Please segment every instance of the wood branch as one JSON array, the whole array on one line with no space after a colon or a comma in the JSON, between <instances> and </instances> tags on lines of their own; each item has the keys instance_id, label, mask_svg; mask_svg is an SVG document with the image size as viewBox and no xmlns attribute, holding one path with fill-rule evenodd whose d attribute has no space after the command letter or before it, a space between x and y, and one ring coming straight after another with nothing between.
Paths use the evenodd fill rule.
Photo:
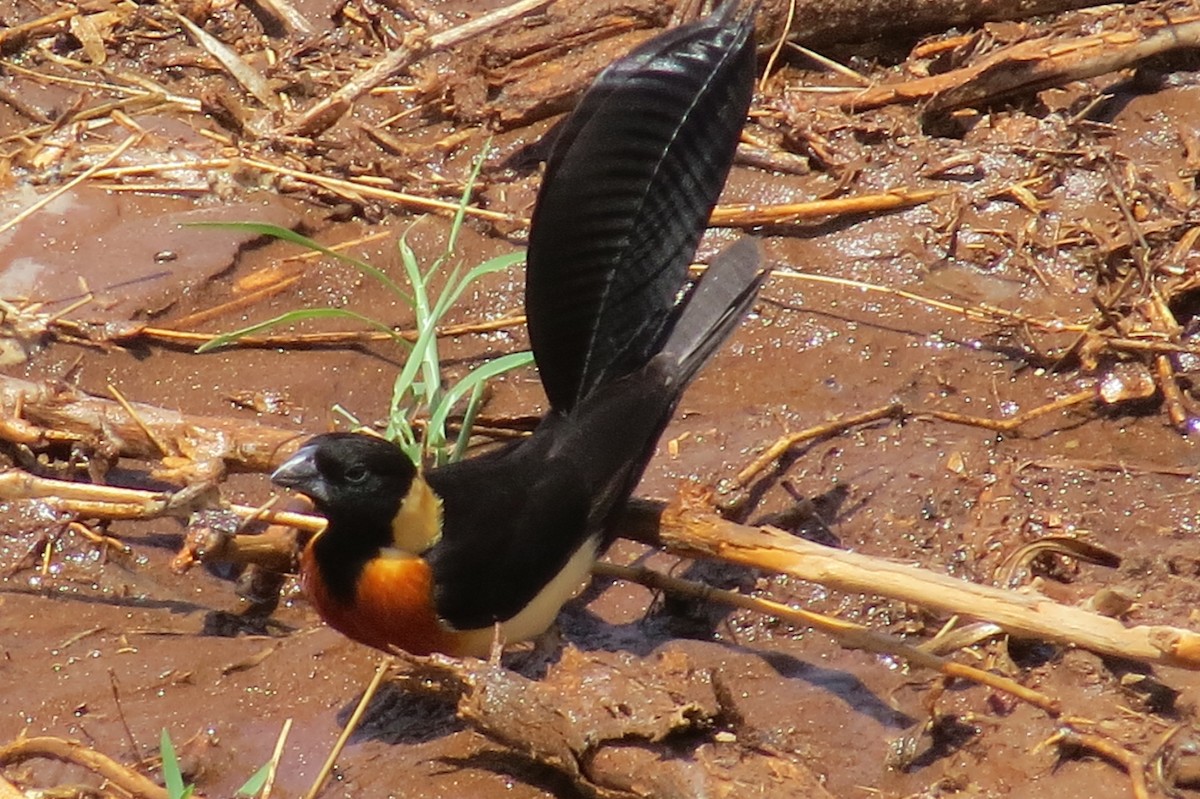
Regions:
<instances>
[{"instance_id":1,"label":"wood branch","mask_svg":"<svg viewBox=\"0 0 1200 799\"><path fill-rule=\"evenodd\" d=\"M459 716L480 732L519 755L569 778L585 795L597 799L690 799L697 796L753 796L762 799L790 799L797 796L832 799L819 778L796 755L777 750L756 736L753 724L737 721L732 736L714 737L714 725L727 724L731 708L715 672L697 667L684 652L666 650L651 658L637 658L625 652L582 652L568 645L544 677L534 680L498 665L470 658L397 656L409 669L403 676L414 687L456 699Z\"/></svg>"},{"instance_id":2,"label":"wood branch","mask_svg":"<svg viewBox=\"0 0 1200 799\"><path fill-rule=\"evenodd\" d=\"M621 536L663 547L674 555L715 560L785 574L848 593L863 593L892 598L944 614L992 622L1014 636L1044 640L1147 663L1200 670L1200 634L1164 625L1127 627L1119 621L1084 609L1062 605L1042 596L971 583L936 572L808 542L771 527L757 528L726 521L713 513L707 497L692 496L669 508L660 503L634 502L620 526ZM106 503L115 509L116 518L129 518L128 509L138 505L138 497L147 509L163 513L164 494L45 480L14 469L0 474L0 499L9 500L53 497L56 509L104 519ZM295 555L264 544L260 536L236 535L225 544L187 553L191 560L205 560L205 551L244 563L269 561L272 568ZM234 506L233 512L274 523L294 524L308 530L320 529L325 521L321 517L256 508ZM281 534L270 539L283 547L293 546L295 540ZM86 492L90 490L113 492L111 504Z\"/></svg>"},{"instance_id":3,"label":"wood branch","mask_svg":"<svg viewBox=\"0 0 1200 799\"><path fill-rule=\"evenodd\" d=\"M990 101L1019 92L1027 92L1105 74L1129 67L1147 58L1177 49L1200 46L1200 20L1189 18L1138 30L1115 31L1065 40L1053 36L1022 42L994 53L975 64L938 75L862 90L822 96L821 103L833 102L848 110L864 110L898 102L930 101L925 115L937 114Z\"/></svg>"},{"instance_id":4,"label":"wood branch","mask_svg":"<svg viewBox=\"0 0 1200 799\"><path fill-rule=\"evenodd\" d=\"M547 4L551 0L519 0L511 4L480 16L454 28L425 37L414 35L407 37L403 45L389 53L372 68L354 77L332 94L315 104L278 131L279 135L292 135L309 136L317 134L331 127L348 111L354 100L428 53L456 46Z\"/></svg>"},{"instance_id":5,"label":"wood branch","mask_svg":"<svg viewBox=\"0 0 1200 799\"><path fill-rule=\"evenodd\" d=\"M21 737L10 743L0 747L0 767L35 758L48 758L79 765L98 775L132 796L144 799L168 799L167 791L146 777L79 742L55 737L44 736L31 738Z\"/></svg>"},{"instance_id":6,"label":"wood branch","mask_svg":"<svg viewBox=\"0 0 1200 799\"><path fill-rule=\"evenodd\" d=\"M864 0L850 4L841 0L803 0L797 3L790 30L792 40L824 47L831 43L852 43L876 39L891 40L904 35L914 36L931 31L942 31L955 26L975 26L987 21L1017 20L1039 15L1099 5L1096 0L990 0L984 3L973 0ZM791 0L763 0L759 19L760 39L769 41L778 38L784 26Z\"/></svg>"},{"instance_id":7,"label":"wood branch","mask_svg":"<svg viewBox=\"0 0 1200 799\"><path fill-rule=\"evenodd\" d=\"M1056 716L1061 713L1061 705L1058 700L1022 685L1010 678L950 660L913 645L895 635L877 631L856 623L790 606L767 599L677 578L642 567L628 567L599 561L593 568L593 573L637 583L656 591L661 591L706 602L714 602L748 610L786 621L797 626L814 628L836 639L842 646L903 658L912 665L936 671L947 677L965 679L1011 695Z\"/></svg>"},{"instance_id":8,"label":"wood branch","mask_svg":"<svg viewBox=\"0 0 1200 799\"><path fill-rule=\"evenodd\" d=\"M690 557L714 559L792 576L844 592L886 596L940 613L995 623L1011 635L1084 648L1100 654L1196 670L1200 667L1200 634L1185 629L1158 625L1126 626L1118 620L1056 602L1038 594L1012 591L968 582L947 575L862 554L826 547L769 527L754 528L727 521L712 513L706 496L688 496L672 507L640 508L641 522L621 530L638 530L640 539L658 543L673 553Z\"/></svg>"},{"instance_id":9,"label":"wood branch","mask_svg":"<svg viewBox=\"0 0 1200 799\"><path fill-rule=\"evenodd\" d=\"M199 501L205 499L188 489L172 492L159 492L38 477L19 469L0 470L0 501L27 500L42 500L65 512L92 518L117 519L150 519L170 515L179 516L188 514L200 507ZM245 520L254 519L280 525L287 525L308 533L314 533L324 528L326 521L321 517L306 513L233 504L227 509ZM277 552L264 553L262 543L263 535L237 536L238 541L228 544L229 562L263 563L262 558L277 558Z\"/></svg>"},{"instance_id":10,"label":"wood branch","mask_svg":"<svg viewBox=\"0 0 1200 799\"><path fill-rule=\"evenodd\" d=\"M942 190L914 190L899 188L885 193L843 198L793 203L771 204L726 204L715 207L709 224L715 227L727 227L746 228L786 225L823 217L879 213L902 209L925 203L949 193Z\"/></svg>"},{"instance_id":11,"label":"wood branch","mask_svg":"<svg viewBox=\"0 0 1200 799\"><path fill-rule=\"evenodd\" d=\"M166 455L178 461L218 469L258 472L269 471L291 454L305 436L292 431L224 417L193 416L141 403L131 403L132 414L118 402L91 396L63 384L36 383L0 375L0 438L36 448L65 443L114 448L115 455L156 461ZM171 450L163 454L160 442Z\"/></svg>"}]
</instances>

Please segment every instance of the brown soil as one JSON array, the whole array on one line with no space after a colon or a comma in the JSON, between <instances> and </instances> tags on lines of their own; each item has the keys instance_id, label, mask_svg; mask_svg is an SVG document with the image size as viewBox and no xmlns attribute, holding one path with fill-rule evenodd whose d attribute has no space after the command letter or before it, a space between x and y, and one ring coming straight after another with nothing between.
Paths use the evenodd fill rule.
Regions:
<instances>
[{"instance_id":1,"label":"brown soil","mask_svg":"<svg viewBox=\"0 0 1200 799\"><path fill-rule=\"evenodd\" d=\"M919 415L881 422L800 447L751 486L742 517L753 522L787 511L795 533L974 580L1036 589L1064 603L1084 603L1106 588L1130 596L1129 623L1193 626L1200 599L1200 501L1194 476L1197 353L1165 355L1112 344L1099 330L1195 348L1200 102L1200 64L1185 52L1113 74L1033 91L937 122L905 103L856 114L797 87L846 82L796 55L759 94L749 131L793 171L737 166L723 200L762 204L906 189L943 189L943 196L907 210L757 228L775 268L866 282L962 306L998 306L1040 320L1094 323L1086 335L1030 324L983 322L901 296L776 274L754 312L687 395L638 494L669 499L686 480L717 485L783 433L890 403L1005 420L1086 388L1098 398L1002 432ZM175 576L166 568L182 536L175 521L104 524L130 551L100 548L37 502L6 504L0 548L0 744L23 734L77 738L127 764L154 758L160 729L169 728L200 793L227 797L270 755L284 720L291 719L275 795L302 796L375 668L378 656L322 626L290 580L280 607L266 619L247 615L229 573L216 568ZM512 97L549 96L628 47L662 18L576 2L620 35L582 37L561 83L549 86L553 53L528 70L503 35L422 61L314 141L263 137L271 119L158 5L112 6L97 35L109 60L97 66L86 33L61 22L7 42L0 79L1 214L6 220L107 153L139 127L146 132L116 163L149 165L245 154L321 175L389 178L388 188L453 202L487 136L479 121L500 118L476 204L508 219L469 221L457 254L468 265L519 245L537 174L520 156L548 129L553 111ZM953 684L750 613L655 599L645 588L599 584L562 613L566 644L639 672L676 657L720 684L710 729L687 732L739 795L816 795L805 774L834 796L1122 796L1131 790L1123 770L1090 752L1044 744L1064 722L975 685ZM398 325L410 317L369 280L329 258L295 261L296 247L176 225L211 218L298 224L327 245L385 232L352 252L397 276L396 237L406 231L426 264L445 239L449 221L390 200L350 195L237 162L88 180L0 235L0 296L45 302L40 312L60 313L89 288L96 296L67 317L98 322L150 321L165 329L280 276L300 275L282 291L193 326L222 332L296 308L340 306ZM230 349L200 356L185 348L95 346L52 339L21 342L8 332L5 372L199 414L224 415L312 433L345 423L335 404L367 422L381 419L402 353L385 343L343 348ZM451 702L394 684L374 701L323 796L578 796L568 777L456 719ZM991 639L958 655L1057 697L1076 727L1154 761L1169 729L1183 725L1166 750L1186 769L1200 680L1194 672L1143 667L1037 642ZM298 107L324 94L391 44L404 14L370 2L297 4L323 39L264 38L262 23L241 4L191 3L191 18L237 49ZM879 83L942 71L1011 43L1053 33L1069 37L1151 23L1173 6L1145 3L1022 22L990 23L932 57L911 56L912 35L885 49L828 51ZM899 603L715 564L685 563L651 552L647 564L922 639L946 622ZM1082 535L1122 556L1115 571L1050 554L1006 572L1008 558L1031 540ZM453 311L453 323L520 312L520 273L489 280ZM446 342L451 372L525 345L516 328ZM532 371L495 381L487 414L536 414L543 400ZM20 786L99 784L80 768L41 759L3 771ZM129 98L135 75L202 102L206 114ZM264 475L236 475L221 486L224 498L255 505L272 494ZM89 127L80 111L119 98L128 117ZM54 458L5 445L12 463L53 473ZM145 485L144 464L123 461L107 477L114 484ZM19 3L0 11L5 26L49 14L43 5ZM701 261L738 233L714 229L701 247ZM624 541L608 557L625 564L648 554ZM471 4L445 4L437 10L454 23ZM563 704L592 702L585 680ZM641 749L604 755L642 764ZM541 669L518 656L512 665L536 677ZM775 773L747 753L770 752ZM96 81L87 91L52 76Z\"/></svg>"}]
</instances>

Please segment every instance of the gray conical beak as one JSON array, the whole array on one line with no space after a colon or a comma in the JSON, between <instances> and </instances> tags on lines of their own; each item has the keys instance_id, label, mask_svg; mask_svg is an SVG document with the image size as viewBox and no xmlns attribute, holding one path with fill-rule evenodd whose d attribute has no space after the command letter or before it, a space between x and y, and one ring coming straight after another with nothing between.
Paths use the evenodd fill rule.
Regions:
<instances>
[{"instance_id":1,"label":"gray conical beak","mask_svg":"<svg viewBox=\"0 0 1200 799\"><path fill-rule=\"evenodd\" d=\"M281 487L290 489L306 495L315 500L320 501L324 499L325 483L318 469L315 454L315 447L303 446L292 456L277 468L271 475L271 481Z\"/></svg>"}]
</instances>

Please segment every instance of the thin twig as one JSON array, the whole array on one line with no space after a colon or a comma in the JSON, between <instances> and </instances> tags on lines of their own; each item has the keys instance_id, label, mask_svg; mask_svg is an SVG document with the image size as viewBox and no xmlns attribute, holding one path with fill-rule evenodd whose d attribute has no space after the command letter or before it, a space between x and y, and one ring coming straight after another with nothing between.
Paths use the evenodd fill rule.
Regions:
<instances>
[{"instance_id":1,"label":"thin twig","mask_svg":"<svg viewBox=\"0 0 1200 799\"><path fill-rule=\"evenodd\" d=\"M28 738L22 736L10 743L0 747L0 766L8 765L34 758L48 758L76 764L102 777L126 792L142 799L169 799L167 791L151 780L101 753L78 742L50 736Z\"/></svg>"},{"instance_id":2,"label":"thin twig","mask_svg":"<svg viewBox=\"0 0 1200 799\"><path fill-rule=\"evenodd\" d=\"M1056 744L1060 747L1072 747L1093 752L1106 760L1119 766L1127 773L1130 779L1133 799L1150 799L1145 773L1146 765L1145 760L1122 746L1100 735L1082 732L1069 728L1063 728L1053 735L1045 744Z\"/></svg>"},{"instance_id":3,"label":"thin twig","mask_svg":"<svg viewBox=\"0 0 1200 799\"><path fill-rule=\"evenodd\" d=\"M1186 629L1156 625L1125 626L1121 621L1079 608L1062 605L1046 597L973 583L932 571L817 544L769 527L755 528L727 521L712 513L708 495L681 495L678 505L637 513L622 530L635 533L641 521L642 538L680 555L715 559L785 574L852 594L864 593L889 597L949 616L956 615L996 623L1012 635L1088 649L1101 654L1191 669L1200 669L1200 634Z\"/></svg>"},{"instance_id":4,"label":"thin twig","mask_svg":"<svg viewBox=\"0 0 1200 799\"><path fill-rule=\"evenodd\" d=\"M843 415L792 434L785 435L768 447L764 451L733 478L722 482L719 488L720 494L732 494L744 488L758 475L767 469L793 447L804 441L835 435L857 426L888 418L896 418L906 412L900 403L893 403L857 414Z\"/></svg>"},{"instance_id":5,"label":"thin twig","mask_svg":"<svg viewBox=\"0 0 1200 799\"><path fill-rule=\"evenodd\" d=\"M944 189L918 190L897 189L892 191L870 195L795 203L769 204L726 204L715 207L709 222L710 226L747 228L763 226L794 224L801 221L833 216L875 213L900 209L922 204L949 194Z\"/></svg>"},{"instance_id":6,"label":"thin twig","mask_svg":"<svg viewBox=\"0 0 1200 799\"><path fill-rule=\"evenodd\" d=\"M894 636L872 630L861 625L772 601L673 577L642 567L629 567L600 561L593 568L593 573L637 583L652 589L706 601L712 601L779 618L799 626L813 627L831 636L844 646L903 658L918 666L940 672L946 676L966 679L1012 695L1055 716L1061 711L1060 703L1047 695L1024 686L1008 678L943 658L909 644Z\"/></svg>"},{"instance_id":7,"label":"thin twig","mask_svg":"<svg viewBox=\"0 0 1200 799\"><path fill-rule=\"evenodd\" d=\"M394 659L391 655L386 655L380 661L373 677L342 732L339 736L312 785L306 794L304 799L316 799L332 771L338 758L361 719L368 705L375 695Z\"/></svg>"},{"instance_id":8,"label":"thin twig","mask_svg":"<svg viewBox=\"0 0 1200 799\"><path fill-rule=\"evenodd\" d=\"M173 454L166 444L161 440L150 426L144 421L130 402L114 385L108 384L107 388L109 392L127 413L130 418L155 446L162 456L168 456Z\"/></svg>"},{"instance_id":9,"label":"thin twig","mask_svg":"<svg viewBox=\"0 0 1200 799\"><path fill-rule=\"evenodd\" d=\"M272 756L269 762L269 767L266 779L261 790L258 795L258 799L269 799L274 785L279 763L283 754L285 743L293 723L293 718L286 718L274 748Z\"/></svg>"},{"instance_id":10,"label":"thin twig","mask_svg":"<svg viewBox=\"0 0 1200 799\"><path fill-rule=\"evenodd\" d=\"M347 83L314 105L278 131L280 135L312 136L321 133L341 119L356 99L428 53L456 46L547 4L551 0L519 0L509 5L492 11L456 27L436 33L421 41L417 35L407 36L403 45L387 54L372 68L351 78Z\"/></svg>"},{"instance_id":11,"label":"thin twig","mask_svg":"<svg viewBox=\"0 0 1200 799\"><path fill-rule=\"evenodd\" d=\"M68 182L45 195L10 219L0 224L0 233L4 232L26 219L81 183L88 179L101 169L110 164L122 155L135 143L141 139L141 134L133 134L119 144L102 159Z\"/></svg>"}]
</instances>

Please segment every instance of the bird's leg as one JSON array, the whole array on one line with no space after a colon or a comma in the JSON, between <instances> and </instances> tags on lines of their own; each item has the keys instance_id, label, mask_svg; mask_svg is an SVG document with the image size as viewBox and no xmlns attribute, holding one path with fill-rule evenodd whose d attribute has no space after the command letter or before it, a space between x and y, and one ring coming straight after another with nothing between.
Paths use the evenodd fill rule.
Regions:
<instances>
[{"instance_id":1,"label":"bird's leg","mask_svg":"<svg viewBox=\"0 0 1200 799\"><path fill-rule=\"evenodd\" d=\"M488 660L489 666L498 667L501 665L501 658L505 644L502 624L499 620L494 623L492 642Z\"/></svg>"}]
</instances>

